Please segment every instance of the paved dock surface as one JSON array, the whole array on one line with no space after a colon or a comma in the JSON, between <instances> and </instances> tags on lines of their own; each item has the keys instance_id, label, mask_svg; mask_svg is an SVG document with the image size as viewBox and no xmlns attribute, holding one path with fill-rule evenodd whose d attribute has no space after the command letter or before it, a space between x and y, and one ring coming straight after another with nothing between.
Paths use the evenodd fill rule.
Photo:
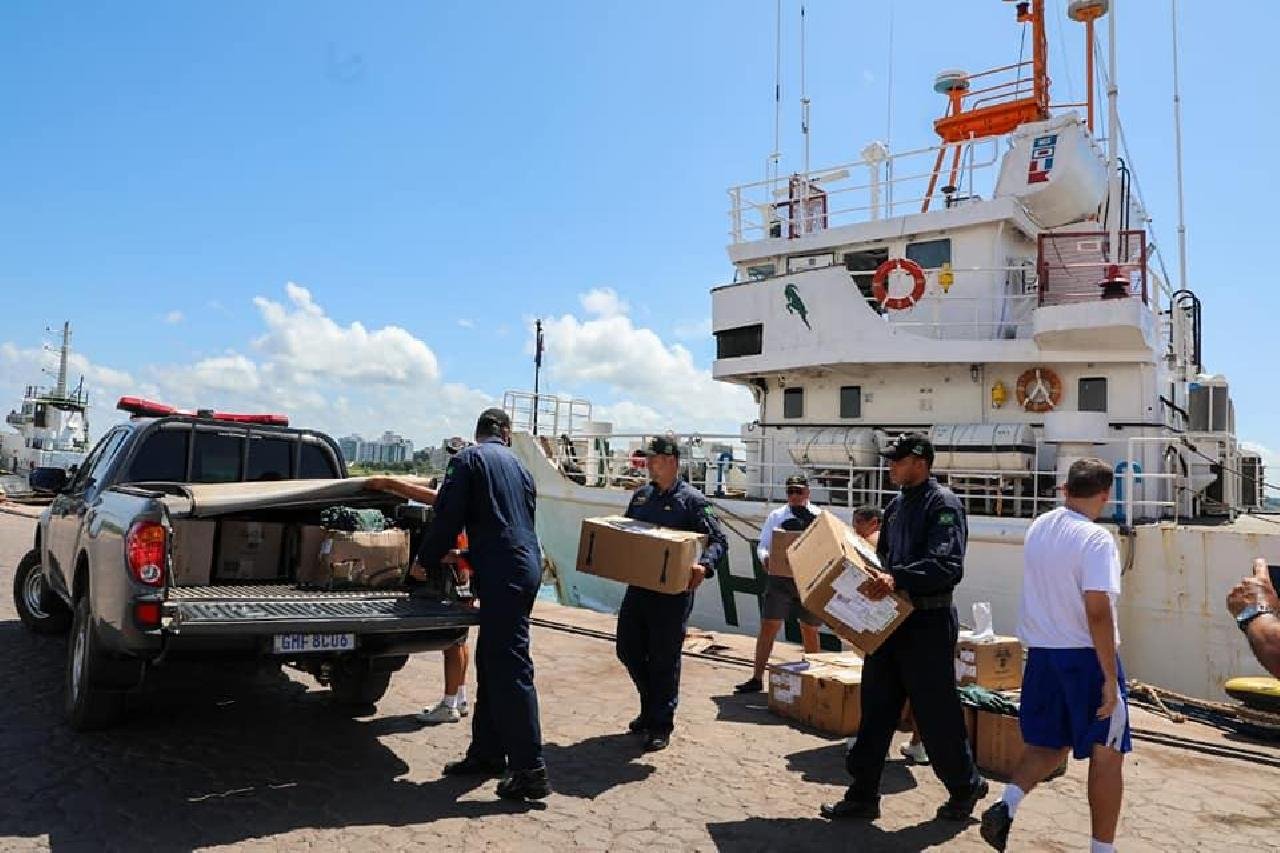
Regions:
<instances>
[{"instance_id":1,"label":"paved dock surface","mask_svg":"<svg viewBox=\"0 0 1280 853\"><path fill-rule=\"evenodd\" d=\"M440 767L463 754L469 733L467 724L420 728L411 715L441 696L442 672L438 653L414 657L374 713L353 719L328 707L325 690L300 673L269 674L210 664L164 671L131 701L126 723L112 731L79 736L61 721L65 639L34 636L20 626L10 596L13 567L32 542L33 520L0 513L0 829L0 850L184 850L229 847L250 850L627 850L986 850L976 828L931 819L945 792L929 769L891 761L884 776L883 818L873 825L832 824L817 816L818 804L840 797L845 784L842 741L793 727L767 712L763 696L736 697L730 688L747 674L734 663L686 657L677 734L667 751L646 756L624 728L636 710L632 688L607 639L613 618L539 602L533 640L548 766L556 793L541 805L518 805L495 798L492 780L479 784L440 777ZM1133 723L1145 736L1128 762L1119 850L1274 850L1280 823L1280 748L1242 740L1194 723L1175 724L1137 710ZM1040 788L1024 803L1012 836L1010 850L1073 851L1089 849L1084 763L1073 762L1067 775ZM727 655L749 656L750 638L717 636L730 646Z\"/></svg>"}]
</instances>

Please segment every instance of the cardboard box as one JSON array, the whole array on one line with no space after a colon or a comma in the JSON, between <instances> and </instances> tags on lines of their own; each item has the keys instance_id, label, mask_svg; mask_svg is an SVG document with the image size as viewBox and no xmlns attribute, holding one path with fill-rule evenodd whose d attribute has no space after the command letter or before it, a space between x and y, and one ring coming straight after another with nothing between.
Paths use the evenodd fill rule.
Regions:
<instances>
[{"instance_id":1,"label":"cardboard box","mask_svg":"<svg viewBox=\"0 0 1280 853\"><path fill-rule=\"evenodd\" d=\"M989 775L1009 779L1016 769L1025 748L1020 729L1019 716L1003 715L980 709L969 709L975 712L976 733L973 737L975 759L980 769ZM1066 758L1049 777L1060 775L1067 769Z\"/></svg>"},{"instance_id":2,"label":"cardboard box","mask_svg":"<svg viewBox=\"0 0 1280 853\"><path fill-rule=\"evenodd\" d=\"M1023 651L1020 641L1015 637L997 636L982 642L963 638L957 642L955 663L956 679L958 685L976 684L991 690L1016 690L1022 686Z\"/></svg>"},{"instance_id":3,"label":"cardboard box","mask_svg":"<svg viewBox=\"0 0 1280 853\"><path fill-rule=\"evenodd\" d=\"M788 549L788 558L803 604L807 610L821 619L838 635L866 654L874 652L913 609L905 595L896 593L874 602L863 593L870 578L868 567L878 567L878 561L871 547L832 513L823 512Z\"/></svg>"},{"instance_id":4,"label":"cardboard box","mask_svg":"<svg viewBox=\"0 0 1280 853\"><path fill-rule=\"evenodd\" d=\"M793 575L787 555L787 548L801 536L802 531L795 531L775 529L771 539L767 570L768 574L784 577L792 577Z\"/></svg>"},{"instance_id":5,"label":"cardboard box","mask_svg":"<svg viewBox=\"0 0 1280 853\"><path fill-rule=\"evenodd\" d=\"M171 583L176 586L208 585L212 574L214 547L217 529L217 521L178 520L173 523L173 535L171 555Z\"/></svg>"},{"instance_id":6,"label":"cardboard box","mask_svg":"<svg viewBox=\"0 0 1280 853\"><path fill-rule=\"evenodd\" d=\"M665 593L679 593L687 589L691 575L690 568L701 556L706 537L699 533L665 528L619 516L584 519L581 528L577 561L578 571Z\"/></svg>"},{"instance_id":7,"label":"cardboard box","mask_svg":"<svg viewBox=\"0 0 1280 853\"><path fill-rule=\"evenodd\" d=\"M838 655L819 655L802 661L769 666L769 707L773 712L829 734L844 736L856 734L860 723L861 681L861 660L853 656L851 666L814 661L814 657L834 657Z\"/></svg>"},{"instance_id":8,"label":"cardboard box","mask_svg":"<svg viewBox=\"0 0 1280 853\"><path fill-rule=\"evenodd\" d=\"M216 576L219 581L273 579L279 577L284 539L285 524L236 521L221 521L219 528L216 569Z\"/></svg>"},{"instance_id":9,"label":"cardboard box","mask_svg":"<svg viewBox=\"0 0 1280 853\"><path fill-rule=\"evenodd\" d=\"M807 722L816 729L833 735L846 736L857 734L860 724L862 667L818 666L801 676L812 685L812 698L807 704Z\"/></svg>"},{"instance_id":10,"label":"cardboard box","mask_svg":"<svg viewBox=\"0 0 1280 853\"><path fill-rule=\"evenodd\" d=\"M410 561L408 531L393 529L376 532L353 532L331 531L315 526L304 526L299 530L298 547L297 584L304 587L395 586L402 584Z\"/></svg>"}]
</instances>

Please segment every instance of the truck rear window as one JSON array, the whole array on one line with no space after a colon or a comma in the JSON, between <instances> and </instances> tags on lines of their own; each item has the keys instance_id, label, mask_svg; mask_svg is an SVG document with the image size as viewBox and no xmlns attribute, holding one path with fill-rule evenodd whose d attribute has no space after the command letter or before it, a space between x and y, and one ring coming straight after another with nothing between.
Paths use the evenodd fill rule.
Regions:
<instances>
[{"instance_id":1,"label":"truck rear window","mask_svg":"<svg viewBox=\"0 0 1280 853\"><path fill-rule=\"evenodd\" d=\"M165 429L154 432L148 437L133 458L125 482L185 482L190 430Z\"/></svg>"},{"instance_id":2,"label":"truck rear window","mask_svg":"<svg viewBox=\"0 0 1280 853\"><path fill-rule=\"evenodd\" d=\"M277 438L255 435L250 438L248 465L246 481L269 481L290 479L292 475L292 466L294 449L297 445L295 441L287 438Z\"/></svg>"},{"instance_id":3,"label":"truck rear window","mask_svg":"<svg viewBox=\"0 0 1280 853\"><path fill-rule=\"evenodd\" d=\"M339 475L331 456L322 445L303 442L301 449L301 459L299 475L299 479L337 479Z\"/></svg>"},{"instance_id":4,"label":"truck rear window","mask_svg":"<svg viewBox=\"0 0 1280 853\"><path fill-rule=\"evenodd\" d=\"M199 431L195 432L195 448L190 483L201 483L237 482L241 480L241 461L243 457L243 435L226 434Z\"/></svg>"}]
</instances>

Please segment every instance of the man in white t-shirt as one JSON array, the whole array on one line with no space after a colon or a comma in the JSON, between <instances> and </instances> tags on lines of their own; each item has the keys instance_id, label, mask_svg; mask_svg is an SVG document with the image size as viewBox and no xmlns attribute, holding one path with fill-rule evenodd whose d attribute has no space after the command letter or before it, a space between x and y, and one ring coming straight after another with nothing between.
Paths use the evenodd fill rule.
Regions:
<instances>
[{"instance_id":1,"label":"man in white t-shirt","mask_svg":"<svg viewBox=\"0 0 1280 853\"><path fill-rule=\"evenodd\" d=\"M1025 794L1057 768L1071 749L1077 759L1089 758L1088 794L1092 829L1092 853L1112 853L1121 803L1123 755L1132 750L1124 675L1117 651L1120 642L1114 604L1122 589L1119 554L1113 535L1095 522L1110 499L1114 475L1109 464L1099 459L1081 459L1071 465L1065 489L1065 505L1036 518L1028 530L1024 547L1024 574L1018 636L1029 650L1021 696L1020 726L1026 749L1000 801L987 809L982 818L981 836L997 849L1004 851L1014 816Z\"/></svg>"},{"instance_id":2,"label":"man in white t-shirt","mask_svg":"<svg viewBox=\"0 0 1280 853\"><path fill-rule=\"evenodd\" d=\"M750 679L735 686L735 693L756 693L763 690L762 679L777 633L790 615L799 621L803 647L806 653L814 653L820 650L819 630L820 620L803 607L796 583L788 566L771 566L769 558L774 530L802 531L807 528L822 510L810 504L810 488L806 477L802 473L787 477L785 484L787 503L771 512L762 529L757 554L767 574L766 589L761 609L761 627L757 639L753 673Z\"/></svg>"}]
</instances>

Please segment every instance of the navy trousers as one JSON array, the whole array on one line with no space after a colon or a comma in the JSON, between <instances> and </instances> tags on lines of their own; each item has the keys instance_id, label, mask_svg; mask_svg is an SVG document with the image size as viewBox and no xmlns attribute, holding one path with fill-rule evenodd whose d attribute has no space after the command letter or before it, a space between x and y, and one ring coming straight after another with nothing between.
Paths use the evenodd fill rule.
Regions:
<instances>
[{"instance_id":1,"label":"navy trousers","mask_svg":"<svg viewBox=\"0 0 1280 853\"><path fill-rule=\"evenodd\" d=\"M478 639L476 645L477 692L472 721L472 741L468 754L486 761L505 762L513 770L533 769L543 766L539 711L530 648L530 614L536 595L536 588L527 592L507 586L494 590L486 589L480 599Z\"/></svg>"},{"instance_id":2,"label":"navy trousers","mask_svg":"<svg viewBox=\"0 0 1280 853\"><path fill-rule=\"evenodd\" d=\"M861 800L878 800L881 777L887 754L906 699L910 699L913 714L933 770L952 795L965 796L978 784L979 777L967 737L962 708L956 693L954 659L958 622L954 607L914 611L877 651L864 659L861 694L861 722L856 741L845 762L853 780L848 796Z\"/></svg>"},{"instance_id":3,"label":"navy trousers","mask_svg":"<svg viewBox=\"0 0 1280 853\"><path fill-rule=\"evenodd\" d=\"M678 697L683 639L693 603L693 593L666 594L631 586L626 591L618 616L616 647L617 655L626 668L637 689L640 700L640 716L645 728L656 733L669 734L673 729Z\"/></svg>"}]
</instances>

